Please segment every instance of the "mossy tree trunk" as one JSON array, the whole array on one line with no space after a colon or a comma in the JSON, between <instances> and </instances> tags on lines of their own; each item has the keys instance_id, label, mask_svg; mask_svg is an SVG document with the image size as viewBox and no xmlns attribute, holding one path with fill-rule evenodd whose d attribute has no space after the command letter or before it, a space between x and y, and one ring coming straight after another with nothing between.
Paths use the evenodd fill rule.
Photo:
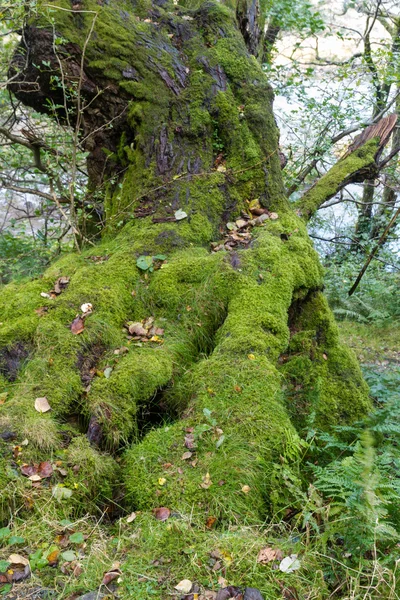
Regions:
<instances>
[{"instance_id":1,"label":"mossy tree trunk","mask_svg":"<svg viewBox=\"0 0 400 600\"><path fill-rule=\"evenodd\" d=\"M108 229L98 246L60 259L40 279L21 285L8 285L0 292L0 381L6 393L1 424L3 437L29 441L18 461L40 461L58 454L68 472L61 482L74 491L68 506L77 511L108 503L118 489L117 504L146 514L163 505L203 525L211 514L220 528L239 522L259 524L272 509L291 502L283 469L296 471L303 447L299 437L308 423L323 427L356 419L370 409L367 391L354 356L339 344L337 328L322 293L324 275L307 233L305 220L350 177L363 177L374 168L375 139L342 161L330 177L309 191L301 206L292 208L284 195L278 151L278 134L272 112L272 93L257 57L263 44L263 7L255 1L247 4L140 2L135 5L87 0L74 5L58 0L29 19L11 69L14 78L10 87L19 99L43 111L52 102L60 116L76 122L78 110L92 185L104 192ZM275 215L251 229L246 239L239 236L220 251L211 251L228 232L226 224L239 218L253 200ZM127 340L126 321L138 322L150 317L165 331L160 341ZM17 489L25 489L14 458L5 451L1 481L9 484L11 460L16 480L3 505L5 516ZM69 327L84 302L94 305L80 336L72 333ZM166 257L160 269L145 273L135 265L139 255ZM55 298L42 298L60 276L70 277L68 288ZM42 415L34 407L36 397L46 397L52 410ZM184 211L187 216L176 220L175 211ZM40 498L46 490L32 490Z\"/></svg>"}]
</instances>

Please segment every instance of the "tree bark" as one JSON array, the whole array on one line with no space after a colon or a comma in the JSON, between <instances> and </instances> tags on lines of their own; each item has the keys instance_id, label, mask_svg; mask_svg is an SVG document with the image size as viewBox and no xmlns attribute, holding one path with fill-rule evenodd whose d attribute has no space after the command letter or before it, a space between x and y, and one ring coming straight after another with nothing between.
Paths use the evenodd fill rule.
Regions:
<instances>
[{"instance_id":1,"label":"tree bark","mask_svg":"<svg viewBox=\"0 0 400 600\"><path fill-rule=\"evenodd\" d=\"M61 482L73 492L66 511L73 515L107 506L112 513L110 498L127 510L142 510L142 526L158 532L160 556L170 541L151 511L163 506L202 528L210 517L220 530L238 522L260 524L271 511L294 502L286 473L299 478L298 463L304 447L299 438L310 420L321 428L361 418L370 408L367 390L354 356L340 345L337 327L322 293L324 276L304 223L284 196L278 149L278 134L272 112L272 92L257 58L263 47L262 7L257 4L167 3L140 4L129 14L113 1L72 4L59 0L29 19L11 68L14 78L10 87L17 98L39 110L51 110L78 130L87 149L91 185L103 190L108 228L99 246L61 258L38 280L0 290L0 380L7 395L0 424L4 437L30 441L23 451L24 462L46 461L59 447L67 474ZM362 177L374 164L370 143L345 159L353 177ZM24 479L17 470L17 484L9 481L9 459L3 458L0 480L9 488L8 503L22 505ZM317 198L306 197L301 207L307 218L331 193L338 178ZM149 551L145 534L135 549L136 572ZM42 415L34 406L36 398L46 397L52 410ZM60 276L70 278L62 293L49 293ZM49 488L37 496L54 504ZM92 311L79 307L92 303ZM193 532L194 545L201 539Z\"/></svg>"}]
</instances>

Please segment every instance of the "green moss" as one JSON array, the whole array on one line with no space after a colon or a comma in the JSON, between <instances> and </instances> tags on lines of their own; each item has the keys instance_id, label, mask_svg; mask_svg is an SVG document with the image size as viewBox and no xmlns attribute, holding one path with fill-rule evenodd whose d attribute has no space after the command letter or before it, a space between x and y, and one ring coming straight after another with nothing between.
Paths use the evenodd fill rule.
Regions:
<instances>
[{"instance_id":1,"label":"green moss","mask_svg":"<svg viewBox=\"0 0 400 600\"><path fill-rule=\"evenodd\" d=\"M358 419L371 409L367 386L363 380L359 366L351 350L340 346L338 342L339 338L338 329L324 297L320 293L311 295L303 304L299 316L295 318L292 327L295 332L292 336L281 369L287 379L287 396L292 417L300 428L307 427L311 418L315 424L324 429L339 423L350 422Z\"/></svg>"},{"instance_id":2,"label":"green moss","mask_svg":"<svg viewBox=\"0 0 400 600\"><path fill-rule=\"evenodd\" d=\"M338 162L305 193L296 205L303 217L307 220L314 214L321 204L333 196L338 192L339 186L344 187L345 181L351 181L351 176L363 169L369 169L375 162L375 157L379 144L379 139L375 138L370 140L361 147L342 160Z\"/></svg>"}]
</instances>

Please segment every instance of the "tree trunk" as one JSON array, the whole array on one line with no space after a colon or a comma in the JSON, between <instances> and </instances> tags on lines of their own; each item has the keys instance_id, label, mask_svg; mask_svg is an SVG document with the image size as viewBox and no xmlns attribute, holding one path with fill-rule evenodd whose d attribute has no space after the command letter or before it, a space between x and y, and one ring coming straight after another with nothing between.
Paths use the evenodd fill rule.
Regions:
<instances>
[{"instance_id":1,"label":"tree trunk","mask_svg":"<svg viewBox=\"0 0 400 600\"><path fill-rule=\"evenodd\" d=\"M4 399L1 434L14 445L29 440L21 453L24 463L44 461L58 455L67 474L52 476L73 492L62 512L75 515L107 506L111 514L113 504L141 512L143 532L153 530L161 556L171 542L164 523L153 520L152 511L162 505L201 529L192 531L190 545L199 543L207 519L214 519L219 532L233 523L260 524L271 511L294 502L286 474L298 477L298 463L304 447L299 438L307 424L324 428L360 418L371 406L355 357L339 343L337 326L322 294L323 274L302 218L290 207L283 190L278 151L278 135L272 112L272 93L257 58L263 47L263 9L256 2L234 6L206 2L198 4L141 3L129 14L115 1L73 3L57 0L29 20L12 66L12 91L22 101L42 111L52 104L59 117L78 125L87 150L91 184L103 191L108 227L102 243L79 254L66 255L48 269L41 279L3 288L0 293L0 368ZM5 517L11 504L21 509L28 484L15 464L5 455L0 483L9 484L3 503ZM136 543L133 571L142 572L150 550L145 533ZM304 203L303 215L309 216L340 183L336 176L321 195ZM34 488L36 507L54 505L50 487ZM91 303L94 309L75 322L79 335L69 329L84 303ZM59 277L70 278L66 288L45 298ZM43 414L34 408L36 398L46 397L52 410ZM124 324L143 322L131 327L131 336ZM182 557L178 552L171 557L174 564ZM189 566L182 575L193 577Z\"/></svg>"}]
</instances>

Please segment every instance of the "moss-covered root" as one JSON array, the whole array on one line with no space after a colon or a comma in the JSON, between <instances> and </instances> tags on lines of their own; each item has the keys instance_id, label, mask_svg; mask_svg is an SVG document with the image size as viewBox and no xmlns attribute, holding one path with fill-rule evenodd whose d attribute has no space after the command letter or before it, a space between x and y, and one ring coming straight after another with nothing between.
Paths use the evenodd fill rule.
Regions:
<instances>
[{"instance_id":1,"label":"moss-covered root","mask_svg":"<svg viewBox=\"0 0 400 600\"><path fill-rule=\"evenodd\" d=\"M294 292L301 296L304 290L320 287L321 275L314 253L306 237L299 231L284 242L280 234L291 223L282 221L279 225L272 225L261 233L256 248L240 254L241 263L231 295L227 316L216 337L216 346L210 357L200 362L186 374L174 391L178 403L187 404L188 397L192 398L182 420L172 425L152 432L139 444L133 446L127 453L124 474L128 495L128 505L143 510L164 506L182 513L193 513L200 523L212 516L223 522L234 522L238 519L254 524L264 517L276 481L272 476L275 461L282 457L289 457L295 462L301 445L280 396L281 382L275 366L281 353L286 349L289 339L287 316ZM365 398L362 393L353 400L358 412L365 408ZM325 305L315 307L322 320L328 318ZM331 339L332 348L336 347L338 339Z\"/></svg>"},{"instance_id":2,"label":"moss-covered root","mask_svg":"<svg viewBox=\"0 0 400 600\"><path fill-rule=\"evenodd\" d=\"M280 357L281 371L285 376L287 405L293 421L300 430L310 425L310 418L315 426L325 428L338 423L349 422L359 419L372 408L368 396L368 388L362 377L362 374L354 353L348 348L340 344L338 327L322 293L310 293L303 303L293 305L290 324L291 338L287 351Z\"/></svg>"}]
</instances>

